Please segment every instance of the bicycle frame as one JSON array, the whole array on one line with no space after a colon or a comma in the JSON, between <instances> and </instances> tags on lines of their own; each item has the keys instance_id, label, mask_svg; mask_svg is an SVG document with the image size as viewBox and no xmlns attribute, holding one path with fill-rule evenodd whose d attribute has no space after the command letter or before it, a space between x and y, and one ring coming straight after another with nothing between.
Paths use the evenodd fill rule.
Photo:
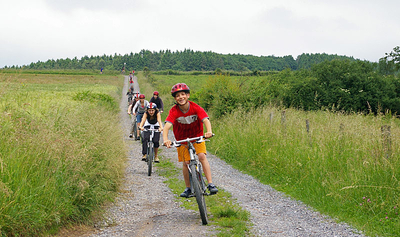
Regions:
<instances>
[{"instance_id":1,"label":"bicycle frame","mask_svg":"<svg viewBox=\"0 0 400 237\"><path fill-rule=\"evenodd\" d=\"M191 177L193 172L189 166L194 165L196 170L194 171L197 172L201 175L201 183L203 191L203 193L202 194L207 196L211 194L206 191L206 185L204 179L202 175L203 171L201 162L199 161L197 156L195 152L195 149L192 143L193 140L197 143L201 143L210 140L206 140L204 136L198 136L200 137L189 138L182 140L172 142L172 146L177 147L181 146L182 144L186 142L188 146L187 148L189 152L190 156L190 162L191 163L187 164L191 186L192 188L193 186L193 181ZM191 197L195 196L194 195L194 191L195 190L191 189L192 193L190 196Z\"/></svg>"},{"instance_id":2,"label":"bicycle frame","mask_svg":"<svg viewBox=\"0 0 400 237\"><path fill-rule=\"evenodd\" d=\"M190 162L191 163L187 164L189 173L189 177L191 188L191 193L188 197L196 197L196 201L197 201L203 225L207 225L208 223L207 211L204 196L212 195L207 192L206 184L204 180L202 166L195 152L195 149L191 141L195 141L197 143L205 142L206 141L203 136L194 138L189 138L182 140L173 142L172 145L176 147L181 146L185 141L188 145L187 149L188 148L190 156Z\"/></svg>"},{"instance_id":3,"label":"bicycle frame","mask_svg":"<svg viewBox=\"0 0 400 237\"><path fill-rule=\"evenodd\" d=\"M154 144L152 140L153 140L154 134L155 132L159 132L159 130L157 129L152 129L148 128L150 129L144 129L143 132L151 131L150 132L150 136L149 140L147 144L147 156L148 172L148 176L151 176L152 170L152 166L154 159L155 155L154 150Z\"/></svg>"}]
</instances>

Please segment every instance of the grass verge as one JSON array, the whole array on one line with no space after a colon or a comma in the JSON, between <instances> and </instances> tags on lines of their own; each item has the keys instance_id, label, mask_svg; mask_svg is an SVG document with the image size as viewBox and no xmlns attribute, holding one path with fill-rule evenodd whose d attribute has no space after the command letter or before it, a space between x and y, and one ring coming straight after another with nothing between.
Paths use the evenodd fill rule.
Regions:
<instances>
[{"instance_id":1,"label":"grass verge","mask_svg":"<svg viewBox=\"0 0 400 237\"><path fill-rule=\"evenodd\" d=\"M0 74L0 223L0 236L37 236L57 233L60 227L73 223L88 223L93 212L99 211L103 203L113 199L124 171L123 167L126 156L125 147L120 135L119 102L123 80L112 76L99 79L84 76L42 75L35 78L26 78L25 75Z\"/></svg>"}]
</instances>

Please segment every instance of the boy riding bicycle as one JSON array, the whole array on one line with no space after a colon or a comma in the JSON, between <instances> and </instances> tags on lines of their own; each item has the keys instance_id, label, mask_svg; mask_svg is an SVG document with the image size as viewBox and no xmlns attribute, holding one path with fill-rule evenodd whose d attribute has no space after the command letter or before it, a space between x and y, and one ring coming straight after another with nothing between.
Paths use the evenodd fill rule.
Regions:
<instances>
[{"instance_id":1,"label":"boy riding bicycle","mask_svg":"<svg viewBox=\"0 0 400 237\"><path fill-rule=\"evenodd\" d=\"M212 130L208 115L207 114L202 107L193 102L189 101L190 93L189 87L183 83L178 83L172 87L171 92L172 96L175 98L176 104L171 109L167 117L163 131L163 140L165 145L170 148L172 143L168 138L169 129L173 126L173 132L176 140L181 140L192 137L203 136L203 123L206 127L206 132L203 137L208 138L212 137ZM205 142L200 143L195 143L192 145L196 148L196 153L202 165L204 173L208 182L208 188L210 193L214 194L218 192L218 190L212 182L211 171L209 163L206 157L206 149ZM179 162L183 162L183 166L182 169L186 187L183 193L180 194L181 197L189 197L191 190L189 177L189 173L187 165L190 161L190 156L186 146L181 146L177 148Z\"/></svg>"}]
</instances>

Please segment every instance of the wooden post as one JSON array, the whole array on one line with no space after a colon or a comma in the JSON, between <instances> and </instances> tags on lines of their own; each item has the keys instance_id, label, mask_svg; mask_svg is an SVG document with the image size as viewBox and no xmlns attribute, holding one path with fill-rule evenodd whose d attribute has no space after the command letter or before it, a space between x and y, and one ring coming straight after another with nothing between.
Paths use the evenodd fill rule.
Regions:
<instances>
[{"instance_id":1,"label":"wooden post","mask_svg":"<svg viewBox=\"0 0 400 237\"><path fill-rule=\"evenodd\" d=\"M308 136L309 141L309 145L312 146L312 140L310 132L310 124L308 119L306 119L306 129Z\"/></svg>"},{"instance_id":2,"label":"wooden post","mask_svg":"<svg viewBox=\"0 0 400 237\"><path fill-rule=\"evenodd\" d=\"M344 131L344 128L345 126L342 122L340 125L339 131L342 132Z\"/></svg>"},{"instance_id":3,"label":"wooden post","mask_svg":"<svg viewBox=\"0 0 400 237\"><path fill-rule=\"evenodd\" d=\"M272 125L273 119L273 113L271 111L269 118L270 118L270 122Z\"/></svg>"},{"instance_id":4,"label":"wooden post","mask_svg":"<svg viewBox=\"0 0 400 237\"><path fill-rule=\"evenodd\" d=\"M283 127L283 133L287 132L286 131L286 123L285 112L287 111L283 110L285 111L282 111L281 116L281 123Z\"/></svg>"}]
</instances>

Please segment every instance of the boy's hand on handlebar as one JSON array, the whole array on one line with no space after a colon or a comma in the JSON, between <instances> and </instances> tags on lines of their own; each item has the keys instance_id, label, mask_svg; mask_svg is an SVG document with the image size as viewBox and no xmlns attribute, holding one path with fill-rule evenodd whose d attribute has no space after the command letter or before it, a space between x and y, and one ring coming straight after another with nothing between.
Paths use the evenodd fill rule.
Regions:
<instances>
[{"instance_id":1,"label":"boy's hand on handlebar","mask_svg":"<svg viewBox=\"0 0 400 237\"><path fill-rule=\"evenodd\" d=\"M168 148L170 148L172 143L170 140L166 140L165 142L164 140L164 145Z\"/></svg>"},{"instance_id":2,"label":"boy's hand on handlebar","mask_svg":"<svg viewBox=\"0 0 400 237\"><path fill-rule=\"evenodd\" d=\"M213 133L211 132L206 132L204 135L205 138L211 138L213 135Z\"/></svg>"},{"instance_id":3,"label":"boy's hand on handlebar","mask_svg":"<svg viewBox=\"0 0 400 237\"><path fill-rule=\"evenodd\" d=\"M158 131L161 132L163 131L163 128L159 127L161 128L158 128Z\"/></svg>"},{"instance_id":4,"label":"boy's hand on handlebar","mask_svg":"<svg viewBox=\"0 0 400 237\"><path fill-rule=\"evenodd\" d=\"M139 128L142 132L144 129L144 127L139 127Z\"/></svg>"}]
</instances>

